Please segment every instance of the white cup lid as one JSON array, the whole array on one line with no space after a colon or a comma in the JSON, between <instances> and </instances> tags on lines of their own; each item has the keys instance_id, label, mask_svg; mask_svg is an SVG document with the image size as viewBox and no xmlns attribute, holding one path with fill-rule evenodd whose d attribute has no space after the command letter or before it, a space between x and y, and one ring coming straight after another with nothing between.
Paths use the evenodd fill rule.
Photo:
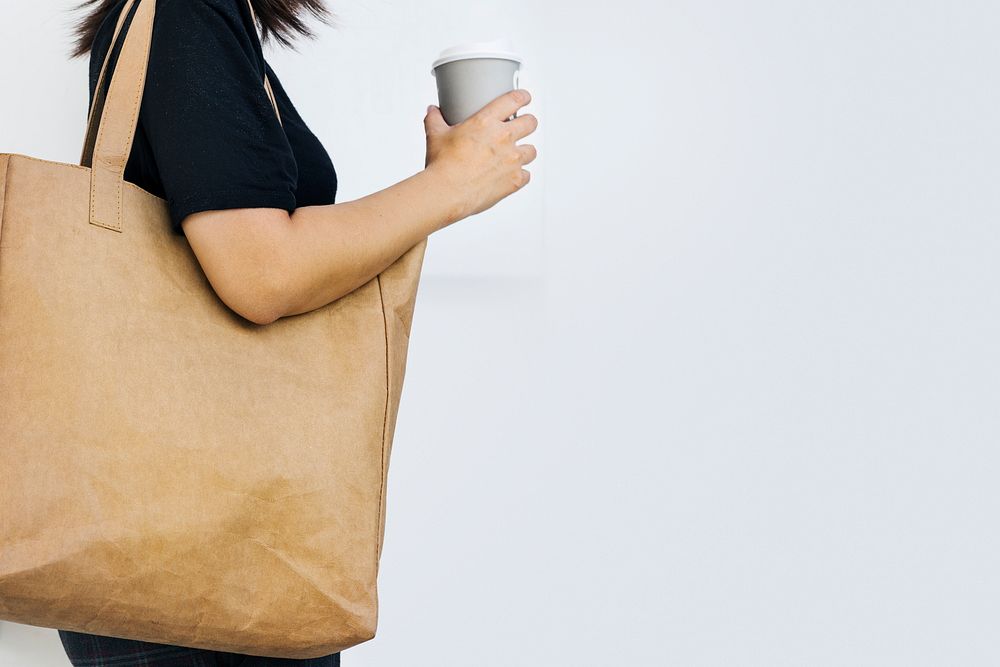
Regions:
<instances>
[{"instance_id":1,"label":"white cup lid","mask_svg":"<svg viewBox=\"0 0 1000 667\"><path fill-rule=\"evenodd\" d=\"M475 58L493 58L511 60L519 63L523 62L522 57L514 52L508 39L498 39L490 41L472 42L460 44L449 48L442 51L437 59L433 62L431 73L435 74L435 69L442 64L459 60Z\"/></svg>"}]
</instances>

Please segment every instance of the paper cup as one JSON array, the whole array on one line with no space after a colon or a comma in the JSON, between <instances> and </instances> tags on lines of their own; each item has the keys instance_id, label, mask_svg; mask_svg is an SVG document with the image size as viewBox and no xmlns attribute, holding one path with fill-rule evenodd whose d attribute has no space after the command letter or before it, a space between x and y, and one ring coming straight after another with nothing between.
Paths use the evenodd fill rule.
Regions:
<instances>
[{"instance_id":1,"label":"paper cup","mask_svg":"<svg viewBox=\"0 0 1000 667\"><path fill-rule=\"evenodd\" d=\"M511 49L508 40L498 39L493 41L465 43L443 50L430 68L437 81L439 106L446 122L451 126L460 123L473 115L499 96L518 87L518 76L523 59Z\"/></svg>"}]
</instances>

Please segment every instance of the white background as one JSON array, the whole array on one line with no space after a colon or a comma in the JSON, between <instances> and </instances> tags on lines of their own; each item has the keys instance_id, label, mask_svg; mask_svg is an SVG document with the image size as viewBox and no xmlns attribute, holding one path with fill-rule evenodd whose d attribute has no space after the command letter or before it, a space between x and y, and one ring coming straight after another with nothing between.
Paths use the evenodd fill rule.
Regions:
<instances>
[{"instance_id":1,"label":"white background","mask_svg":"<svg viewBox=\"0 0 1000 667\"><path fill-rule=\"evenodd\" d=\"M528 188L487 212L434 234L428 243L391 466L378 636L344 653L344 666L918 666L1000 664L1000 540L997 529L1000 506L1000 264L999 6L990 1L551 1L341 0L331 6L342 22L294 51L264 50L300 112L328 148L339 171L341 202L384 188L423 167L423 111L437 96L428 66L441 49L461 41L508 36L527 58L521 84L534 94L539 156ZM0 33L3 85L0 103L0 150L75 163L86 115L86 61L66 61L70 3L4 2ZM66 665L55 630L4 623L0 626L1 667Z\"/></svg>"}]
</instances>

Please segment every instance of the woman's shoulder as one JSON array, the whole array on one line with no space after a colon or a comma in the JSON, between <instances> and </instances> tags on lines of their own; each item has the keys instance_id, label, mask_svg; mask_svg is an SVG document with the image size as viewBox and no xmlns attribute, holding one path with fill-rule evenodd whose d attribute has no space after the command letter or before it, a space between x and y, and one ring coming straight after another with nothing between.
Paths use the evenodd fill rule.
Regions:
<instances>
[{"instance_id":1,"label":"woman's shoulder","mask_svg":"<svg viewBox=\"0 0 1000 667\"><path fill-rule=\"evenodd\" d=\"M248 0L159 0L154 21L154 42L158 35L167 35L170 42L183 41L187 44L207 49L216 46L230 44L233 36L244 49L255 54L258 60L262 55L262 49Z\"/></svg>"},{"instance_id":2,"label":"woman's shoulder","mask_svg":"<svg viewBox=\"0 0 1000 667\"><path fill-rule=\"evenodd\" d=\"M252 55L252 59L258 61L258 67L263 57L262 47L247 0L156 0L151 58L167 56L172 63L177 64L190 54L192 48L201 52L215 48L230 50L238 48ZM91 61L97 61L94 67L99 67L111 45L117 23L126 4L126 0L117 0L109 10L95 34L91 50ZM126 26L130 21L130 17L126 17Z\"/></svg>"},{"instance_id":3,"label":"woman's shoulder","mask_svg":"<svg viewBox=\"0 0 1000 667\"><path fill-rule=\"evenodd\" d=\"M156 4L154 22L154 29L163 30L163 24L177 25L195 29L200 25L213 22L215 18L221 17L231 20L231 27L244 29L256 30L247 0L155 0ZM95 35L94 46L107 46L110 42L119 18L128 0L117 0L109 9ZM137 6L134 2L130 11L134 11Z\"/></svg>"},{"instance_id":4,"label":"woman's shoulder","mask_svg":"<svg viewBox=\"0 0 1000 667\"><path fill-rule=\"evenodd\" d=\"M159 3L173 5L172 9L175 11L196 10L200 8L207 7L227 15L234 16L249 16L249 11L248 0L159 0ZM158 3L157 9L159 12L160 6Z\"/></svg>"},{"instance_id":5,"label":"woman's shoulder","mask_svg":"<svg viewBox=\"0 0 1000 667\"><path fill-rule=\"evenodd\" d=\"M200 19L215 17L223 17L232 21L240 27L255 30L249 0L158 0L156 11L157 17L163 16L172 19L183 18L196 21Z\"/></svg>"}]
</instances>

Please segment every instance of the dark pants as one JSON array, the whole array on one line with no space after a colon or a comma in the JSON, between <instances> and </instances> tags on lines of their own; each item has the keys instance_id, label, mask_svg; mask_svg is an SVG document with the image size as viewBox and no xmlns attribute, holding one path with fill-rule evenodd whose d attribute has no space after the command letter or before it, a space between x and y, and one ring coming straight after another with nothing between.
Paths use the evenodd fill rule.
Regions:
<instances>
[{"instance_id":1,"label":"dark pants","mask_svg":"<svg viewBox=\"0 0 1000 667\"><path fill-rule=\"evenodd\" d=\"M340 667L340 653L309 659L292 659L255 656L154 643L128 639L87 634L63 630L57 630L69 660L74 667Z\"/></svg>"}]
</instances>

